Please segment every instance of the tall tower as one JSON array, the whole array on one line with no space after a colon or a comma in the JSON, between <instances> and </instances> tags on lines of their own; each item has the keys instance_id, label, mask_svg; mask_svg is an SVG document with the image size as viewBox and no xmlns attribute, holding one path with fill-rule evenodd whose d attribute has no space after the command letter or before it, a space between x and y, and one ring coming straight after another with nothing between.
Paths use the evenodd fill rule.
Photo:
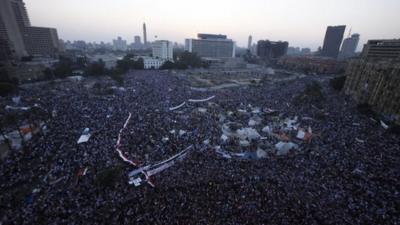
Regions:
<instances>
[{"instance_id":1,"label":"tall tower","mask_svg":"<svg viewBox=\"0 0 400 225\"><path fill-rule=\"evenodd\" d=\"M351 37L344 39L339 57L340 59L344 59L349 58L354 56L360 39L360 35L358 34L352 34Z\"/></svg>"},{"instance_id":2,"label":"tall tower","mask_svg":"<svg viewBox=\"0 0 400 225\"><path fill-rule=\"evenodd\" d=\"M338 56L340 47L343 40L343 38L346 26L342 25L343 26L328 26L325 37L324 42L324 46L323 44L321 55L325 57L337 58Z\"/></svg>"},{"instance_id":3,"label":"tall tower","mask_svg":"<svg viewBox=\"0 0 400 225\"><path fill-rule=\"evenodd\" d=\"M147 46L147 34L146 25L144 22L143 27L143 37L144 45Z\"/></svg>"},{"instance_id":4,"label":"tall tower","mask_svg":"<svg viewBox=\"0 0 400 225\"><path fill-rule=\"evenodd\" d=\"M252 44L252 36L250 35L248 39L248 49L251 50Z\"/></svg>"}]
</instances>

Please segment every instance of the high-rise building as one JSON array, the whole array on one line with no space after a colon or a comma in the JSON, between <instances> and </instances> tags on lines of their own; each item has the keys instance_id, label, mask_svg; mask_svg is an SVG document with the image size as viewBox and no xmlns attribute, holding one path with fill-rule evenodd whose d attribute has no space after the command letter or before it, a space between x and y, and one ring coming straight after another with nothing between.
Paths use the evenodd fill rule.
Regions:
<instances>
[{"instance_id":1,"label":"high-rise building","mask_svg":"<svg viewBox=\"0 0 400 225\"><path fill-rule=\"evenodd\" d=\"M39 27L32 27L23 0L0 0L0 39L7 51L11 52L12 56L18 59L24 56L30 55L53 56L57 55L59 51L59 41L56 29Z\"/></svg>"},{"instance_id":2,"label":"high-rise building","mask_svg":"<svg viewBox=\"0 0 400 225\"><path fill-rule=\"evenodd\" d=\"M0 3L0 41L4 44L1 44L5 46L2 51L11 53L12 56L16 58L20 58L28 55L25 48L23 36L22 31L15 15L14 12L15 5L13 5L14 1L6 0L2 0Z\"/></svg>"},{"instance_id":3,"label":"high-rise building","mask_svg":"<svg viewBox=\"0 0 400 225\"><path fill-rule=\"evenodd\" d=\"M61 52L59 39L58 37L57 30L53 28L33 27L25 27L24 34L24 41L26 49L30 55L51 56L55 57L59 53Z\"/></svg>"},{"instance_id":4,"label":"high-rise building","mask_svg":"<svg viewBox=\"0 0 400 225\"><path fill-rule=\"evenodd\" d=\"M301 55L301 51L300 47L288 47L287 54L288 55L290 56L294 56Z\"/></svg>"},{"instance_id":5,"label":"high-rise building","mask_svg":"<svg viewBox=\"0 0 400 225\"><path fill-rule=\"evenodd\" d=\"M139 36L135 36L134 39L134 43L138 45L142 44L141 43L141 37Z\"/></svg>"},{"instance_id":6,"label":"high-rise building","mask_svg":"<svg viewBox=\"0 0 400 225\"><path fill-rule=\"evenodd\" d=\"M32 26L31 25L25 5L25 3L21 0L9 0L11 4L14 14L18 24L21 28L28 27Z\"/></svg>"},{"instance_id":7,"label":"high-rise building","mask_svg":"<svg viewBox=\"0 0 400 225\"><path fill-rule=\"evenodd\" d=\"M230 58L235 56L235 43L231 39L227 39L226 35L202 34L198 34L198 39L185 39L185 50L191 52L196 53L199 57L221 58Z\"/></svg>"},{"instance_id":8,"label":"high-rise building","mask_svg":"<svg viewBox=\"0 0 400 225\"><path fill-rule=\"evenodd\" d=\"M396 59L400 58L400 39L393 39L391 40L369 40L367 44L365 44L363 49L362 56L363 58L376 59Z\"/></svg>"},{"instance_id":9,"label":"high-rise building","mask_svg":"<svg viewBox=\"0 0 400 225\"><path fill-rule=\"evenodd\" d=\"M257 56L267 59L277 59L287 54L289 43L287 42L280 42L282 41L276 42L272 42L268 40L259 40L257 46Z\"/></svg>"},{"instance_id":10,"label":"high-rise building","mask_svg":"<svg viewBox=\"0 0 400 225\"><path fill-rule=\"evenodd\" d=\"M358 34L353 34L352 36L345 39L344 39L341 50L339 56L340 59L346 59L355 56L355 53L360 39L360 35Z\"/></svg>"},{"instance_id":11,"label":"high-rise building","mask_svg":"<svg viewBox=\"0 0 400 225\"><path fill-rule=\"evenodd\" d=\"M247 47L249 51L251 49L252 43L252 37L251 34L248 38L248 47Z\"/></svg>"},{"instance_id":12,"label":"high-rise building","mask_svg":"<svg viewBox=\"0 0 400 225\"><path fill-rule=\"evenodd\" d=\"M134 36L134 41L132 45L133 49L142 49L143 47L143 45L141 41L141 37L139 36Z\"/></svg>"},{"instance_id":13,"label":"high-rise building","mask_svg":"<svg viewBox=\"0 0 400 225\"><path fill-rule=\"evenodd\" d=\"M115 40L113 40L113 44L114 50L121 51L126 51L127 49L127 41L122 39L123 38L119 37Z\"/></svg>"},{"instance_id":14,"label":"high-rise building","mask_svg":"<svg viewBox=\"0 0 400 225\"><path fill-rule=\"evenodd\" d=\"M325 37L324 42L324 44L321 52L321 56L326 57L337 58L339 54L340 47L343 40L343 36L346 28L345 24L341 26L328 26Z\"/></svg>"},{"instance_id":15,"label":"high-rise building","mask_svg":"<svg viewBox=\"0 0 400 225\"><path fill-rule=\"evenodd\" d=\"M169 41L163 40L158 40L153 43L152 48L153 57L156 58L168 60L173 60L173 43Z\"/></svg>"},{"instance_id":16,"label":"high-rise building","mask_svg":"<svg viewBox=\"0 0 400 225\"><path fill-rule=\"evenodd\" d=\"M143 43L146 47L148 43L147 42L147 32L146 25L147 24L143 23Z\"/></svg>"}]
</instances>

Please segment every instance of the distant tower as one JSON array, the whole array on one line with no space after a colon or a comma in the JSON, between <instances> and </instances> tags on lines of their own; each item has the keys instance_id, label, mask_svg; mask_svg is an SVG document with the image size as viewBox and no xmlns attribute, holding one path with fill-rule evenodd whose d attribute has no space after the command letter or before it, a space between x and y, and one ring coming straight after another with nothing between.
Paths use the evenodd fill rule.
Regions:
<instances>
[{"instance_id":1,"label":"distant tower","mask_svg":"<svg viewBox=\"0 0 400 225\"><path fill-rule=\"evenodd\" d=\"M328 26L325 37L324 42L322 49L321 55L325 57L337 58L339 53L340 47L343 40L343 38L346 27L347 26L344 25L340 26Z\"/></svg>"},{"instance_id":2,"label":"distant tower","mask_svg":"<svg viewBox=\"0 0 400 225\"><path fill-rule=\"evenodd\" d=\"M344 39L339 57L341 59L346 59L352 57L356 55L356 52L355 54L358 44L359 44L360 36L359 34L352 34L351 37Z\"/></svg>"},{"instance_id":3,"label":"distant tower","mask_svg":"<svg viewBox=\"0 0 400 225\"><path fill-rule=\"evenodd\" d=\"M252 46L252 36L250 35L248 39L248 49L250 50Z\"/></svg>"},{"instance_id":4,"label":"distant tower","mask_svg":"<svg viewBox=\"0 0 400 225\"><path fill-rule=\"evenodd\" d=\"M147 34L146 25L144 22L143 27L143 37L144 45L147 46Z\"/></svg>"}]
</instances>

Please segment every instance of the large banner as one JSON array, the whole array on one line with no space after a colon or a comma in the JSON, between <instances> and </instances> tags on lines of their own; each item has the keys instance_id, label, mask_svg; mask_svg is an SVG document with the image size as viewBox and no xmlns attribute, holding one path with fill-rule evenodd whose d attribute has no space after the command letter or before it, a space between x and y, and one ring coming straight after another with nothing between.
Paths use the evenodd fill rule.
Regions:
<instances>
[{"instance_id":1,"label":"large banner","mask_svg":"<svg viewBox=\"0 0 400 225\"><path fill-rule=\"evenodd\" d=\"M215 98L215 96L211 96L211 97L204 99L190 99L187 101L194 103L206 102L211 100Z\"/></svg>"}]
</instances>

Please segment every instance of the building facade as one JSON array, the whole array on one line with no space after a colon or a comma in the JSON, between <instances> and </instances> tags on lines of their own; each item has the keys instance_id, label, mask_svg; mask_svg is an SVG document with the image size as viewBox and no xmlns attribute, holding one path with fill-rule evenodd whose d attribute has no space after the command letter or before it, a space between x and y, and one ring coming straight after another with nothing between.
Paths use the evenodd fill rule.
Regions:
<instances>
[{"instance_id":1,"label":"building facade","mask_svg":"<svg viewBox=\"0 0 400 225\"><path fill-rule=\"evenodd\" d=\"M141 40L141 37L139 36L134 36L134 41L132 45L132 48L135 49L142 49L143 47Z\"/></svg>"},{"instance_id":2,"label":"building facade","mask_svg":"<svg viewBox=\"0 0 400 225\"><path fill-rule=\"evenodd\" d=\"M358 34L353 34L351 37L344 39L340 53L339 58L340 59L345 59L353 57L356 55L356 50L360 39L360 35Z\"/></svg>"},{"instance_id":3,"label":"building facade","mask_svg":"<svg viewBox=\"0 0 400 225\"><path fill-rule=\"evenodd\" d=\"M257 56L258 56L265 59L272 60L278 59L281 57L286 55L288 50L289 43L288 42L284 42L278 41L280 42L274 42L267 40L259 40L257 46Z\"/></svg>"},{"instance_id":4,"label":"building facade","mask_svg":"<svg viewBox=\"0 0 400 225\"><path fill-rule=\"evenodd\" d=\"M400 39L395 39L391 40L369 40L367 44L364 46L363 53L360 58L350 60L349 65L346 71L346 82L344 88L344 92L352 97L357 103L366 103L372 107L375 111L390 117L391 119L400 124L400 43Z\"/></svg>"},{"instance_id":5,"label":"building facade","mask_svg":"<svg viewBox=\"0 0 400 225\"><path fill-rule=\"evenodd\" d=\"M365 103L369 104L374 110L389 116L400 124L400 60L369 60L365 58L361 59L352 59L347 67L346 76L346 81L344 89L345 93L351 96L354 100L360 104Z\"/></svg>"},{"instance_id":6,"label":"building facade","mask_svg":"<svg viewBox=\"0 0 400 225\"><path fill-rule=\"evenodd\" d=\"M331 58L322 57L304 56L286 56L278 59L278 65L286 69L291 70L300 71L307 74L334 74L341 73L345 70L346 66L346 62L336 60Z\"/></svg>"},{"instance_id":7,"label":"building facade","mask_svg":"<svg viewBox=\"0 0 400 225\"><path fill-rule=\"evenodd\" d=\"M24 32L24 41L26 49L29 55L35 56L56 57L62 50L60 46L59 38L58 37L57 30L53 28L35 27L25 27Z\"/></svg>"},{"instance_id":8,"label":"building facade","mask_svg":"<svg viewBox=\"0 0 400 225\"><path fill-rule=\"evenodd\" d=\"M147 39L147 30L146 25L147 24L143 23L143 43L146 48L148 44Z\"/></svg>"},{"instance_id":9,"label":"building facade","mask_svg":"<svg viewBox=\"0 0 400 225\"><path fill-rule=\"evenodd\" d=\"M169 41L163 40L158 40L160 41L155 41L152 45L152 53L154 58L156 58L168 60L173 60L173 43Z\"/></svg>"},{"instance_id":10,"label":"building facade","mask_svg":"<svg viewBox=\"0 0 400 225\"><path fill-rule=\"evenodd\" d=\"M144 69L159 69L167 60L155 58L149 57L140 57L143 59L144 65Z\"/></svg>"},{"instance_id":11,"label":"building facade","mask_svg":"<svg viewBox=\"0 0 400 225\"><path fill-rule=\"evenodd\" d=\"M19 59L22 57L30 55L50 56L52 57L57 55L60 49L59 44L58 35L56 29L39 27L32 27L23 0L0 0L0 40L5 47L6 45L6 50L3 51L11 52L13 58Z\"/></svg>"},{"instance_id":12,"label":"building facade","mask_svg":"<svg viewBox=\"0 0 400 225\"><path fill-rule=\"evenodd\" d=\"M28 54L25 48L23 36L21 28L14 13L17 2L8 0L2 0L0 3L0 40L3 46L1 50L3 53L1 54L11 54L12 57L19 58L23 57L28 55Z\"/></svg>"},{"instance_id":13,"label":"building facade","mask_svg":"<svg viewBox=\"0 0 400 225\"><path fill-rule=\"evenodd\" d=\"M248 38L248 44L247 49L250 50L252 46L252 37L251 34Z\"/></svg>"},{"instance_id":14,"label":"building facade","mask_svg":"<svg viewBox=\"0 0 400 225\"><path fill-rule=\"evenodd\" d=\"M326 57L334 58L338 58L340 47L343 40L343 36L346 28L345 24L341 26L328 26L325 37L323 47L321 52L321 56Z\"/></svg>"},{"instance_id":15,"label":"building facade","mask_svg":"<svg viewBox=\"0 0 400 225\"><path fill-rule=\"evenodd\" d=\"M400 57L400 39L393 39L391 40L369 40L367 44L365 45L362 53L362 57L367 58L374 59L372 58L379 59L396 59Z\"/></svg>"},{"instance_id":16,"label":"building facade","mask_svg":"<svg viewBox=\"0 0 400 225\"><path fill-rule=\"evenodd\" d=\"M127 45L127 41L122 39L123 38L119 37L115 40L113 40L113 44L114 50L119 51L126 51L128 47Z\"/></svg>"},{"instance_id":17,"label":"building facade","mask_svg":"<svg viewBox=\"0 0 400 225\"><path fill-rule=\"evenodd\" d=\"M198 39L185 39L185 50L196 54L201 57L218 58L230 58L235 57L235 43L231 39L227 39L226 35L202 34L198 34Z\"/></svg>"}]
</instances>

